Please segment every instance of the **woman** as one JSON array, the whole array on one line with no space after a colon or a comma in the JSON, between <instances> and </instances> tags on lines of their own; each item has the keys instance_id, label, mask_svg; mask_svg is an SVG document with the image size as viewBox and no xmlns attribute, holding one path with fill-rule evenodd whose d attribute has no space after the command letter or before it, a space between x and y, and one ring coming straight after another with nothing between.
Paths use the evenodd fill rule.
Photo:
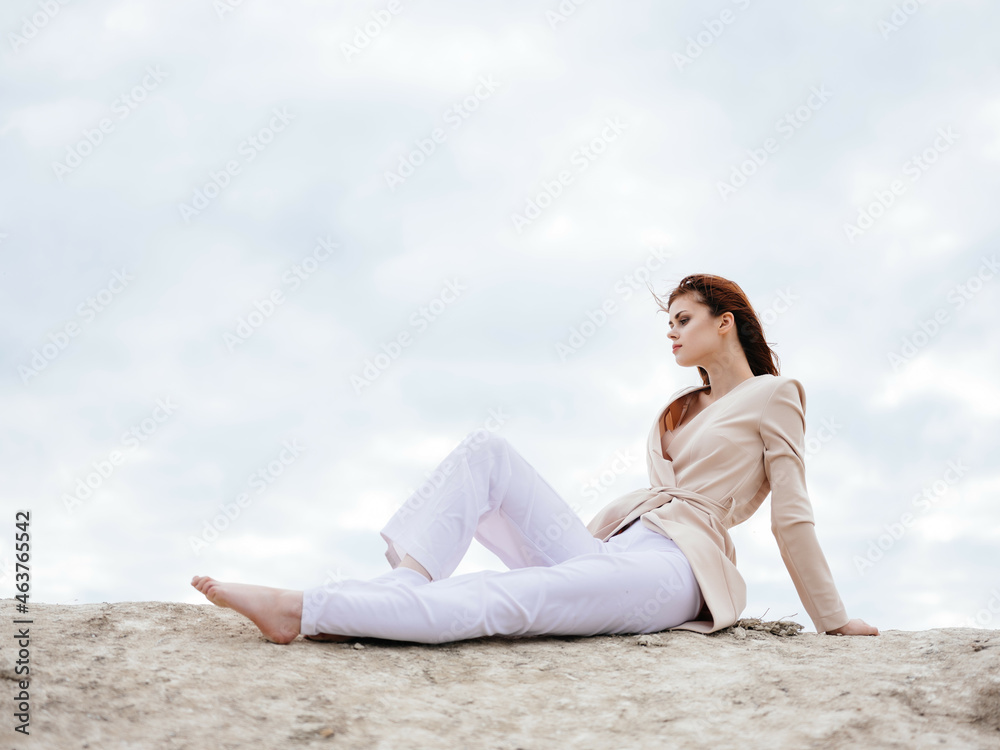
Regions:
<instances>
[{"instance_id":1,"label":"woman","mask_svg":"<svg viewBox=\"0 0 1000 750\"><path fill-rule=\"evenodd\" d=\"M780 376L757 317L739 285L720 277L703 274L686 276L659 307L667 313L675 362L684 367L697 366L704 385L679 390L659 414L648 438L647 461L651 485L611 501L587 526L505 439L482 429L469 434L439 466L433 477L408 499L381 531L392 570L370 581L351 580L300 591L232 583L196 576L191 584L218 606L230 607L251 619L268 640L285 645L301 634L312 641L370 637L436 644L491 635L588 635L685 629L709 634L735 623L746 604L745 583L736 568L735 549L727 530L750 517L769 493L772 498L772 529L785 565L818 633L878 636L878 629L848 617L817 539L803 471L805 391L797 380ZM474 537L496 554L510 569L451 576Z\"/></svg>"}]
</instances>

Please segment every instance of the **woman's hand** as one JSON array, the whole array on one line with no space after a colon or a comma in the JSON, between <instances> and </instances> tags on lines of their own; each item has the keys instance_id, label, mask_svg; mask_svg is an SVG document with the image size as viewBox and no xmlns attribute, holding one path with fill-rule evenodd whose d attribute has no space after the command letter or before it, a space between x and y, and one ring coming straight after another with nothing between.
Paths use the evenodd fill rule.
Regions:
<instances>
[{"instance_id":1,"label":"woman's hand","mask_svg":"<svg viewBox=\"0 0 1000 750\"><path fill-rule=\"evenodd\" d=\"M849 622L837 629L825 631L826 635L867 635L871 636L880 634L877 628L869 625L861 619L851 619Z\"/></svg>"}]
</instances>

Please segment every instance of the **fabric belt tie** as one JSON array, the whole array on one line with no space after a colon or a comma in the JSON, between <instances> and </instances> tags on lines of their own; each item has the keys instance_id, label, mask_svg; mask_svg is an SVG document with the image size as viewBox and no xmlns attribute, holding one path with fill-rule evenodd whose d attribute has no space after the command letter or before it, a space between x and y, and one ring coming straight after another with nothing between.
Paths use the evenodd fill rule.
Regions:
<instances>
[{"instance_id":1,"label":"fabric belt tie","mask_svg":"<svg viewBox=\"0 0 1000 750\"><path fill-rule=\"evenodd\" d=\"M680 498L719 521L725 526L735 506L730 507L703 494L673 486L669 487L653 487L649 489L659 494L665 494L670 496L657 507L671 502L673 498Z\"/></svg>"}]
</instances>

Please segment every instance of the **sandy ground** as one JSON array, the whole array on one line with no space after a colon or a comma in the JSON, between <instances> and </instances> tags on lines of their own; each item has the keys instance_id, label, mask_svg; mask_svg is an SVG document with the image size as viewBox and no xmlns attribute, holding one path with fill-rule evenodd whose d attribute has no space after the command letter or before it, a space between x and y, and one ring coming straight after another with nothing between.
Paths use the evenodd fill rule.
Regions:
<instances>
[{"instance_id":1,"label":"sandy ground","mask_svg":"<svg viewBox=\"0 0 1000 750\"><path fill-rule=\"evenodd\" d=\"M150 602L74 605L31 604L31 737L13 732L13 600L2 600L3 644L0 654L4 748L100 749L133 748L601 748L1000 748L1000 631L963 628L883 632L879 637L844 637L802 633L784 636L736 627L709 636L677 630L649 636L489 638L432 646L361 638L353 643L315 643L300 638L286 646L271 644L240 614L210 605Z\"/></svg>"}]
</instances>

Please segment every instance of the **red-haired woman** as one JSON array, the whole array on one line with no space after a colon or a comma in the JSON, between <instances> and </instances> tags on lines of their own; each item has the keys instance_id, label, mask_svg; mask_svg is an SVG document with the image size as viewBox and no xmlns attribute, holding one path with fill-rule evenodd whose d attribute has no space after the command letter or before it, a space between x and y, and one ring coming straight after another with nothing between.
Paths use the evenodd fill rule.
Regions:
<instances>
[{"instance_id":1,"label":"red-haired woman","mask_svg":"<svg viewBox=\"0 0 1000 750\"><path fill-rule=\"evenodd\" d=\"M471 433L441 462L433 476L408 498L381 530L391 571L370 580L348 580L301 591L225 582L196 576L191 584L217 605L233 608L253 621L268 640L285 645L301 634L314 641L370 637L424 643L439 643L493 635L589 635L685 629L708 634L736 623L746 603L746 591L728 529L748 519L770 493L772 526L781 556L817 633L878 636L878 629L848 616L816 537L804 470L805 393L800 381L780 375L758 318L739 285L716 275L687 275L659 306L668 313L669 334L677 364L697 368L703 384L678 390L659 413L646 441L650 485L609 502L587 525L506 439L484 428ZM451 576L475 537L510 569Z\"/></svg>"}]
</instances>

